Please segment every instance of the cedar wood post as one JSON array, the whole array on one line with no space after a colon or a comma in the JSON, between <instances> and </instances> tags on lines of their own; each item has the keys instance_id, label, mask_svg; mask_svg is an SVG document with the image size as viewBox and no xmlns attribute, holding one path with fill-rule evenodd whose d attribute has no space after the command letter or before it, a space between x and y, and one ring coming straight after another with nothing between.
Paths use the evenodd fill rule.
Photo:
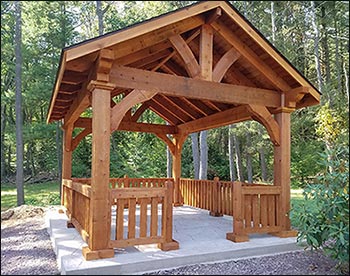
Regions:
<instances>
[{"instance_id":1,"label":"cedar wood post","mask_svg":"<svg viewBox=\"0 0 350 276\"><path fill-rule=\"evenodd\" d=\"M291 229L289 214L290 208L290 167L291 145L291 133L290 126L291 110L283 108L279 113L275 114L275 118L280 128L280 146L274 146L274 185L281 187L281 191L280 198L278 201L278 205L276 217L277 217L277 224L282 227L282 231L273 234L280 237L291 237L295 236L297 232Z\"/></svg>"},{"instance_id":2,"label":"cedar wood post","mask_svg":"<svg viewBox=\"0 0 350 276\"><path fill-rule=\"evenodd\" d=\"M83 254L86 260L91 260L103 258L109 258L114 256L114 250L109 247L111 224L109 194L109 176L110 154L110 118L111 110L110 108L111 94L109 87L97 84L92 85L92 108L93 112L92 123L92 163L91 190L89 224L89 242L88 247L83 247Z\"/></svg>"},{"instance_id":3,"label":"cedar wood post","mask_svg":"<svg viewBox=\"0 0 350 276\"><path fill-rule=\"evenodd\" d=\"M212 216L219 217L224 215L220 212L219 211L219 205L218 207L219 201L219 192L220 186L219 177L214 177L214 181L212 187L212 195L211 193L212 201L212 210L210 210L209 215Z\"/></svg>"},{"instance_id":4,"label":"cedar wood post","mask_svg":"<svg viewBox=\"0 0 350 276\"><path fill-rule=\"evenodd\" d=\"M249 236L245 233L244 228L244 221L243 223L244 215L244 203L244 196L242 193L242 182L234 182L232 188L233 198L232 202L233 206L233 232L226 233L226 239L230 240L234 242L244 242L249 241Z\"/></svg>"},{"instance_id":5,"label":"cedar wood post","mask_svg":"<svg viewBox=\"0 0 350 276\"><path fill-rule=\"evenodd\" d=\"M182 148L183 144L186 139L187 135L174 135L174 137L173 141L175 145L174 154L172 155L173 159L172 168L172 175L174 179L174 198L173 203L174 201L174 206L179 206L183 205L183 201L180 189L179 189L181 174L181 158Z\"/></svg>"},{"instance_id":6,"label":"cedar wood post","mask_svg":"<svg viewBox=\"0 0 350 276\"><path fill-rule=\"evenodd\" d=\"M173 183L170 181L166 181L165 185L166 191L167 189L166 194L163 205L162 220L162 234L164 237L164 242L159 244L158 245L159 248L164 251L174 250L179 249L179 243L176 241L172 239L173 221L173 212L172 208L173 196Z\"/></svg>"},{"instance_id":7,"label":"cedar wood post","mask_svg":"<svg viewBox=\"0 0 350 276\"><path fill-rule=\"evenodd\" d=\"M69 210L68 216L70 221L70 219L72 214L73 200L73 191L71 190L67 191L63 184L65 179L71 179L72 175L72 149L66 146L70 143L69 139L71 139L71 135L73 130L72 127L67 127L63 128L64 133L63 138L63 147L62 166L62 170L61 191L61 205L66 207L66 210ZM72 226L69 220L67 223L68 228L69 227L73 227ZM67 195L67 193L70 193L70 197L69 195L70 200L68 200ZM67 205L69 204L70 206Z\"/></svg>"}]
</instances>

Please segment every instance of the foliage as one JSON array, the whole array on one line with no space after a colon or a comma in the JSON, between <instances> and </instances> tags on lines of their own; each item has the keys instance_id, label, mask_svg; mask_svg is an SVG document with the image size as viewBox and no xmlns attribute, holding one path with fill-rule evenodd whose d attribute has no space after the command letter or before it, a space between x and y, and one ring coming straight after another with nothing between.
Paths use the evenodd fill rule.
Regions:
<instances>
[{"instance_id":1,"label":"foliage","mask_svg":"<svg viewBox=\"0 0 350 276\"><path fill-rule=\"evenodd\" d=\"M341 263L348 262L349 258L349 159L349 150L347 146L343 146L331 153L332 159L327 161L326 154L321 155L321 162L324 168L324 172L318 177L318 183L308 185L303 192L305 200L296 208L294 207L291 214L294 220L297 224L296 226L299 231L298 240L306 240L307 244L313 249L322 249L332 257L336 259ZM334 169L331 173L326 169L330 164Z\"/></svg>"}]
</instances>

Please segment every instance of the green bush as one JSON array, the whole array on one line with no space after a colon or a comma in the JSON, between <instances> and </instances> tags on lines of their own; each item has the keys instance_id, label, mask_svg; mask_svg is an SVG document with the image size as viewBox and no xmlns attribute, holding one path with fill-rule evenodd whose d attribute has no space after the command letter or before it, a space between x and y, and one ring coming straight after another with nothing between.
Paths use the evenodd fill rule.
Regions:
<instances>
[{"instance_id":1,"label":"green bush","mask_svg":"<svg viewBox=\"0 0 350 276\"><path fill-rule=\"evenodd\" d=\"M299 230L298 241L305 240L308 245L311 249L321 249L333 258L339 261L339 265L348 265L349 255L349 164L348 160L349 156L349 151L347 147L333 152L332 154L321 156L324 161L322 165L325 166L325 172L318 177L318 184L308 184L303 193L305 200L299 205L291 210L291 216L296 223L295 227ZM330 155L332 157L327 159Z\"/></svg>"}]
</instances>

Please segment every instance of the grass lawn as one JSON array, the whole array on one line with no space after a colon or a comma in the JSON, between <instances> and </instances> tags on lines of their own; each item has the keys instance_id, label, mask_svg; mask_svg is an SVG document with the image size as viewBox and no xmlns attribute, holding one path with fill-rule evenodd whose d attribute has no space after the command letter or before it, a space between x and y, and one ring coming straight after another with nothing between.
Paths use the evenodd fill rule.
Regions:
<instances>
[{"instance_id":1,"label":"grass lawn","mask_svg":"<svg viewBox=\"0 0 350 276\"><path fill-rule=\"evenodd\" d=\"M44 183L26 184L24 186L25 204L30 205L44 206L51 205L56 205L60 204L59 193L59 182L42 182ZM1 211L7 210L12 207L17 207L17 195L16 186L13 184L1 184Z\"/></svg>"}]
</instances>

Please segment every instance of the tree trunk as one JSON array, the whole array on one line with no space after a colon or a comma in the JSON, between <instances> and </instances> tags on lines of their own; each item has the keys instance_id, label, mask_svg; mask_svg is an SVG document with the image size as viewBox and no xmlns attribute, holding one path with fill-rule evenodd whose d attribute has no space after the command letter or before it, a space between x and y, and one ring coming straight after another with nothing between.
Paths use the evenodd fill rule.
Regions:
<instances>
[{"instance_id":1,"label":"tree trunk","mask_svg":"<svg viewBox=\"0 0 350 276\"><path fill-rule=\"evenodd\" d=\"M103 35L104 31L103 18L102 4L101 1L96 1L96 11L98 19L98 27L99 35Z\"/></svg>"},{"instance_id":2,"label":"tree trunk","mask_svg":"<svg viewBox=\"0 0 350 276\"><path fill-rule=\"evenodd\" d=\"M326 9L324 5L322 5L321 8L322 23L322 27L324 34L322 41L323 50L324 56L325 70L326 80L326 84L329 84L330 82L330 60L329 56L328 37L328 33L326 21L326 13L325 9Z\"/></svg>"},{"instance_id":3,"label":"tree trunk","mask_svg":"<svg viewBox=\"0 0 350 276\"><path fill-rule=\"evenodd\" d=\"M335 39L334 37L335 43L335 58L337 77L337 87L338 95L341 95L342 88L341 73L341 65L339 59L339 47L338 30L337 17L337 13L335 5L335 2L331 2L334 4L333 10L334 20L334 31Z\"/></svg>"},{"instance_id":4,"label":"tree trunk","mask_svg":"<svg viewBox=\"0 0 350 276\"><path fill-rule=\"evenodd\" d=\"M11 154L12 156L12 149L10 144L8 147L7 163L8 164L7 173L8 176L12 175L11 161L12 159Z\"/></svg>"},{"instance_id":5,"label":"tree trunk","mask_svg":"<svg viewBox=\"0 0 350 276\"><path fill-rule=\"evenodd\" d=\"M193 163L194 169L194 179L199 179L199 154L198 137L198 133L193 133L191 134L192 148Z\"/></svg>"},{"instance_id":6,"label":"tree trunk","mask_svg":"<svg viewBox=\"0 0 350 276\"><path fill-rule=\"evenodd\" d=\"M247 145L247 152L246 156L247 160L247 169L248 183L253 183L253 178L252 161L252 157L250 152L251 148L251 136L249 131L248 129L246 133Z\"/></svg>"},{"instance_id":7,"label":"tree trunk","mask_svg":"<svg viewBox=\"0 0 350 276\"><path fill-rule=\"evenodd\" d=\"M271 26L272 40L273 44L275 44L276 36L275 38L276 30L275 20L274 5L274 1L271 1L271 11L270 9L271 15Z\"/></svg>"},{"instance_id":8,"label":"tree trunk","mask_svg":"<svg viewBox=\"0 0 350 276\"><path fill-rule=\"evenodd\" d=\"M242 182L244 181L243 170L241 155L240 149L240 145L239 140L234 131L236 128L236 126L234 126L232 127L233 131L232 132L235 149L235 154L236 168L237 172L238 180Z\"/></svg>"},{"instance_id":9,"label":"tree trunk","mask_svg":"<svg viewBox=\"0 0 350 276\"><path fill-rule=\"evenodd\" d=\"M343 68L345 79L345 87L347 98L348 104L349 106L349 80L346 67L345 62L343 64Z\"/></svg>"},{"instance_id":10,"label":"tree trunk","mask_svg":"<svg viewBox=\"0 0 350 276\"><path fill-rule=\"evenodd\" d=\"M167 158L167 178L171 178L172 176L172 156L170 151L168 147L166 148Z\"/></svg>"},{"instance_id":11,"label":"tree trunk","mask_svg":"<svg viewBox=\"0 0 350 276\"><path fill-rule=\"evenodd\" d=\"M17 197L17 205L19 206L24 204L24 198L23 175L23 127L22 100L21 83L22 65L21 42L22 44L21 25L21 1L15 1L15 18L16 22L15 29L15 55L16 59L15 70L15 79L16 101L15 107L16 109L16 175Z\"/></svg>"},{"instance_id":12,"label":"tree trunk","mask_svg":"<svg viewBox=\"0 0 350 276\"><path fill-rule=\"evenodd\" d=\"M317 74L318 86L320 92L322 92L323 88L322 76L321 71L321 66L319 52L319 30L317 25L316 16L316 10L314 1L311 1L311 7L310 12L312 25L314 30L314 47L315 61Z\"/></svg>"},{"instance_id":13,"label":"tree trunk","mask_svg":"<svg viewBox=\"0 0 350 276\"><path fill-rule=\"evenodd\" d=\"M199 175L199 179L207 179L207 175L208 159L208 155L207 136L207 131L201 131L200 134L200 162Z\"/></svg>"},{"instance_id":14,"label":"tree trunk","mask_svg":"<svg viewBox=\"0 0 350 276\"><path fill-rule=\"evenodd\" d=\"M236 181L237 179L236 171L234 161L234 149L233 132L233 127L231 124L229 127L228 138L228 142L229 160L230 176L230 180L232 181Z\"/></svg>"},{"instance_id":15,"label":"tree trunk","mask_svg":"<svg viewBox=\"0 0 350 276\"><path fill-rule=\"evenodd\" d=\"M267 171L266 164L265 151L263 147L261 148L260 148L259 152L260 158L261 170L261 174L262 180L263 182L267 182Z\"/></svg>"},{"instance_id":16,"label":"tree trunk","mask_svg":"<svg viewBox=\"0 0 350 276\"><path fill-rule=\"evenodd\" d=\"M5 104L1 104L1 179L4 180L5 180L6 170L5 151L5 143L4 145L5 140L5 136L6 118L6 106Z\"/></svg>"}]
</instances>

